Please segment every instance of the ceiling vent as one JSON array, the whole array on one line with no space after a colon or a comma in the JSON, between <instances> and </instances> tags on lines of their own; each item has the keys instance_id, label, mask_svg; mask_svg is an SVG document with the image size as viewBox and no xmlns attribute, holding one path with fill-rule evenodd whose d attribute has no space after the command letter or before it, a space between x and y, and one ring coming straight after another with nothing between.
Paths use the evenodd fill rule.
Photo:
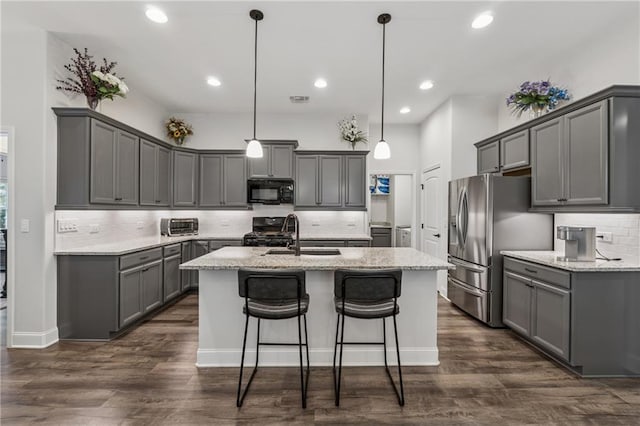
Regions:
<instances>
[{"instance_id":1,"label":"ceiling vent","mask_svg":"<svg viewBox=\"0 0 640 426\"><path fill-rule=\"evenodd\" d=\"M308 97L310 96L290 96L289 98L292 103L297 104L304 103L308 103L310 98Z\"/></svg>"}]
</instances>

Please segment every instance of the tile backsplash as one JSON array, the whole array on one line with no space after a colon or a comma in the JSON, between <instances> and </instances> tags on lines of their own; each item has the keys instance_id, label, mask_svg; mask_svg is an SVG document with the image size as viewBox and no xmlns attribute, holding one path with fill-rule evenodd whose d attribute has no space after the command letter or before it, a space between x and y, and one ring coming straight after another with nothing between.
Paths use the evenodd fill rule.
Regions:
<instances>
[{"instance_id":1,"label":"tile backsplash","mask_svg":"<svg viewBox=\"0 0 640 426\"><path fill-rule=\"evenodd\" d=\"M612 234L612 242L605 242L600 239L596 239L596 245L599 251L604 255L608 257L618 257L636 259L640 259L640 214L555 214L555 226L565 225L576 226L596 226L596 232L608 232ZM564 251L564 242L555 238L555 250L560 251Z\"/></svg>"},{"instance_id":2,"label":"tile backsplash","mask_svg":"<svg viewBox=\"0 0 640 426\"><path fill-rule=\"evenodd\" d=\"M88 211L70 210L56 210L55 243L58 250L97 244L117 242L126 239L140 238L159 235L160 219L168 217L195 217L199 219L200 233L238 238L251 230L253 216L285 216L292 211L291 207L281 206L268 206L256 205L253 210L239 211L209 210L187 210L183 211L153 210L92 210ZM300 231L302 235L353 234L361 234L368 233L366 212L358 211L296 211L300 221ZM59 220L65 220L77 224L77 232L59 233L57 224Z\"/></svg>"}]
</instances>

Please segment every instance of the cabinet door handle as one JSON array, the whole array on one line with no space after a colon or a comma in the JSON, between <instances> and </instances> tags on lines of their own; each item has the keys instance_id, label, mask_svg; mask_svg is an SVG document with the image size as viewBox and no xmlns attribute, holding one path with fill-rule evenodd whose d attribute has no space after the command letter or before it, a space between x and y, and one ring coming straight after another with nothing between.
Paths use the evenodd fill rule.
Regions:
<instances>
[{"instance_id":1,"label":"cabinet door handle","mask_svg":"<svg viewBox=\"0 0 640 426\"><path fill-rule=\"evenodd\" d=\"M149 270L151 268L149 267L144 269L143 268L142 272L145 272Z\"/></svg>"},{"instance_id":2,"label":"cabinet door handle","mask_svg":"<svg viewBox=\"0 0 640 426\"><path fill-rule=\"evenodd\" d=\"M525 271L532 273L537 274L538 271L530 269L525 267L525 269L524 267Z\"/></svg>"},{"instance_id":3,"label":"cabinet door handle","mask_svg":"<svg viewBox=\"0 0 640 426\"><path fill-rule=\"evenodd\" d=\"M149 258L149 256L143 256L139 258L141 260L145 260Z\"/></svg>"},{"instance_id":4,"label":"cabinet door handle","mask_svg":"<svg viewBox=\"0 0 640 426\"><path fill-rule=\"evenodd\" d=\"M439 238L441 237L441 234L439 233L435 234L432 234L434 237Z\"/></svg>"},{"instance_id":5,"label":"cabinet door handle","mask_svg":"<svg viewBox=\"0 0 640 426\"><path fill-rule=\"evenodd\" d=\"M162 201L160 200L155 200L156 203L160 203Z\"/></svg>"},{"instance_id":6,"label":"cabinet door handle","mask_svg":"<svg viewBox=\"0 0 640 426\"><path fill-rule=\"evenodd\" d=\"M115 201L122 201L122 197L117 197L116 196Z\"/></svg>"},{"instance_id":7,"label":"cabinet door handle","mask_svg":"<svg viewBox=\"0 0 640 426\"><path fill-rule=\"evenodd\" d=\"M499 166L495 166L494 169L496 171L500 170L499 169Z\"/></svg>"}]
</instances>

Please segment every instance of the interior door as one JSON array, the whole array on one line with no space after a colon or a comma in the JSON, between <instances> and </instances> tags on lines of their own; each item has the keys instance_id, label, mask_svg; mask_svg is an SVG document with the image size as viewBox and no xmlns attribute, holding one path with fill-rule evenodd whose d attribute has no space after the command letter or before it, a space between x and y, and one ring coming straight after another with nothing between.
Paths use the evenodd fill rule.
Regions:
<instances>
[{"instance_id":1,"label":"interior door","mask_svg":"<svg viewBox=\"0 0 640 426\"><path fill-rule=\"evenodd\" d=\"M422 251L435 257L442 258L446 258L445 247L442 241L444 231L444 227L442 222L444 203L442 191L441 169L438 167L422 174L422 210L421 243ZM437 286L441 294L446 295L447 291L446 272L442 271L437 274Z\"/></svg>"}]
</instances>

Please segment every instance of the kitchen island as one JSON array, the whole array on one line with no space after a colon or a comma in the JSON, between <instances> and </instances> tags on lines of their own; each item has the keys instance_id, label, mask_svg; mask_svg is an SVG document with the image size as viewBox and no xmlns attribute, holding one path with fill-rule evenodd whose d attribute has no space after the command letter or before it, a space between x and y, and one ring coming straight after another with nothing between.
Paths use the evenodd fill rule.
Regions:
<instances>
[{"instance_id":1,"label":"kitchen island","mask_svg":"<svg viewBox=\"0 0 640 426\"><path fill-rule=\"evenodd\" d=\"M199 342L197 356L197 367L239 367L244 324L243 299L239 298L237 272L239 268L278 269L305 269L307 293L311 296L307 317L309 330L309 345L311 365L327 366L332 364L337 316L333 306L333 274L336 269L381 269L394 268L403 269L402 294L399 300L398 330L402 365L438 365L437 330L437 296L436 275L438 270L453 269L453 265L411 248L339 248L340 255L269 255L266 247L227 247L182 264L180 269L199 270ZM371 321L348 318L345 324L345 340L382 341L382 321ZM356 345L345 348L343 364L348 365L384 365L383 354L379 346ZM261 322L261 341L295 341L297 336L297 323L295 319ZM261 366L297 366L299 362L297 349L284 347L265 347L260 351ZM256 321L249 326L247 360L249 366L255 359ZM395 359L395 349L389 347L390 360ZM389 323L387 333L392 333Z\"/></svg>"}]
</instances>

